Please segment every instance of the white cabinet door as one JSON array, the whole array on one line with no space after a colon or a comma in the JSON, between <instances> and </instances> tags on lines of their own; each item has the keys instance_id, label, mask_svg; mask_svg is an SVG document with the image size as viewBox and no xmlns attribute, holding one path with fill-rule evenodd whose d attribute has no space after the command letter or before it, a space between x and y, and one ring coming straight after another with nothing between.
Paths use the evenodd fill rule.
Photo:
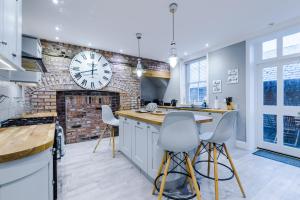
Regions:
<instances>
[{"instance_id":1,"label":"white cabinet door","mask_svg":"<svg viewBox=\"0 0 300 200\"><path fill-rule=\"evenodd\" d=\"M19 67L21 67L22 57L22 0L17 0L16 11L16 49L15 51L16 57L13 57L14 61L15 64Z\"/></svg>"},{"instance_id":2,"label":"white cabinet door","mask_svg":"<svg viewBox=\"0 0 300 200\"><path fill-rule=\"evenodd\" d=\"M4 28L3 37L4 51L4 55L8 60L12 62L14 61L13 56L16 52L16 35L17 13L17 1L15 0L4 0L4 24L3 22Z\"/></svg>"},{"instance_id":3,"label":"white cabinet door","mask_svg":"<svg viewBox=\"0 0 300 200\"><path fill-rule=\"evenodd\" d=\"M3 50L3 43L2 45L3 37L3 29L4 25L3 27L4 19L4 0L0 0L0 54L2 54Z\"/></svg>"},{"instance_id":4,"label":"white cabinet door","mask_svg":"<svg viewBox=\"0 0 300 200\"><path fill-rule=\"evenodd\" d=\"M132 145L132 158L133 162L139 166L144 172L147 172L147 124L142 122L137 121L133 121L133 126Z\"/></svg>"},{"instance_id":5,"label":"white cabinet door","mask_svg":"<svg viewBox=\"0 0 300 200\"><path fill-rule=\"evenodd\" d=\"M152 125L149 125L148 128L148 168L147 172L150 177L154 179L155 179L163 156L164 152L163 150L159 148L158 144L158 140L160 132L160 127Z\"/></svg>"},{"instance_id":6,"label":"white cabinet door","mask_svg":"<svg viewBox=\"0 0 300 200\"><path fill-rule=\"evenodd\" d=\"M124 117L119 117L119 149L122 153L123 152L124 142L124 127L123 129L124 125L124 121L125 121Z\"/></svg>"},{"instance_id":7,"label":"white cabinet door","mask_svg":"<svg viewBox=\"0 0 300 200\"><path fill-rule=\"evenodd\" d=\"M132 155L132 125L132 121L126 118L124 118L123 127L123 144L122 151L127 157L131 159L132 158L131 153Z\"/></svg>"}]
</instances>

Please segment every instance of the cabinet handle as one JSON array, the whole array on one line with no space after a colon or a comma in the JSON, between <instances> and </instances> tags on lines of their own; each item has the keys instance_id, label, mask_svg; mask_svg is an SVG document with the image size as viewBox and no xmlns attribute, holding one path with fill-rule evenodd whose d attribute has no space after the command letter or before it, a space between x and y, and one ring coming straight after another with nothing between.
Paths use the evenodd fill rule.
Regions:
<instances>
[{"instance_id":1,"label":"cabinet handle","mask_svg":"<svg viewBox=\"0 0 300 200\"><path fill-rule=\"evenodd\" d=\"M12 53L12 56L14 57L18 56L14 53Z\"/></svg>"},{"instance_id":2,"label":"cabinet handle","mask_svg":"<svg viewBox=\"0 0 300 200\"><path fill-rule=\"evenodd\" d=\"M127 121L127 118L124 118L125 121Z\"/></svg>"},{"instance_id":3,"label":"cabinet handle","mask_svg":"<svg viewBox=\"0 0 300 200\"><path fill-rule=\"evenodd\" d=\"M7 45L7 42L4 41L0 42L4 45Z\"/></svg>"},{"instance_id":4,"label":"cabinet handle","mask_svg":"<svg viewBox=\"0 0 300 200\"><path fill-rule=\"evenodd\" d=\"M140 125L140 122L137 122L138 125Z\"/></svg>"},{"instance_id":5,"label":"cabinet handle","mask_svg":"<svg viewBox=\"0 0 300 200\"><path fill-rule=\"evenodd\" d=\"M208 115L212 115L212 113L208 113Z\"/></svg>"}]
</instances>

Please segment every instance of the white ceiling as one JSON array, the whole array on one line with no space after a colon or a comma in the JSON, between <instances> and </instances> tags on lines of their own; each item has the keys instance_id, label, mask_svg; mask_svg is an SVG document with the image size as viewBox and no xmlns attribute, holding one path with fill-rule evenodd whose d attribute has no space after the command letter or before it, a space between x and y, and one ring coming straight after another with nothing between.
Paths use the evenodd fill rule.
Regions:
<instances>
[{"instance_id":1,"label":"white ceiling","mask_svg":"<svg viewBox=\"0 0 300 200\"><path fill-rule=\"evenodd\" d=\"M168 5L173 1L167 0L58 0L60 4L54 5L51 0L27 0L23 2L23 33L33 35L45 39L54 40L59 36L59 41L86 46L91 43L91 47L118 52L122 49L125 54L133 55L137 55L137 42L134 33L139 32L143 33L141 51L142 57L144 57L166 61L167 60L171 38L171 16L168 9ZM275 25L300 17L300 0L176 0L179 6L175 17L176 31L175 36L179 56L183 56L185 51L189 54L202 51L206 48L205 44L208 43L210 48L231 41L244 39L251 34L255 33L267 28L269 23L274 22ZM59 26L61 30L56 32L55 26Z\"/></svg>"}]
</instances>

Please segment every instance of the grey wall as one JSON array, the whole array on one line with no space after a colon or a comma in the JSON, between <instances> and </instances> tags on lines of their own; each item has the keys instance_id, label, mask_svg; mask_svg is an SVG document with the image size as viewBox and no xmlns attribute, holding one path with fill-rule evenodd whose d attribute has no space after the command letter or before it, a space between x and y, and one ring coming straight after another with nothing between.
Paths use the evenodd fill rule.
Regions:
<instances>
[{"instance_id":1,"label":"grey wall","mask_svg":"<svg viewBox=\"0 0 300 200\"><path fill-rule=\"evenodd\" d=\"M152 101L154 99L158 99L162 100L166 91L168 84L168 80L159 78L155 78L143 77L141 81L141 98L148 101Z\"/></svg>"},{"instance_id":2,"label":"grey wall","mask_svg":"<svg viewBox=\"0 0 300 200\"><path fill-rule=\"evenodd\" d=\"M164 94L164 99L163 97L164 102L169 102L173 99L180 100L180 67L178 66L174 67L176 68L171 68L171 78Z\"/></svg>"},{"instance_id":3,"label":"grey wall","mask_svg":"<svg viewBox=\"0 0 300 200\"><path fill-rule=\"evenodd\" d=\"M246 42L241 42L210 53L208 54L209 70L209 95L210 105L213 106L215 96L218 96L219 102L223 102L224 98L229 96L233 97L233 101L238 107L239 111L237 133L237 139L242 141L246 141L246 83L245 79L246 57ZM238 84L227 84L227 74L229 69L235 69L238 68L239 76L239 80ZM212 94L212 80L222 80L222 93Z\"/></svg>"}]
</instances>

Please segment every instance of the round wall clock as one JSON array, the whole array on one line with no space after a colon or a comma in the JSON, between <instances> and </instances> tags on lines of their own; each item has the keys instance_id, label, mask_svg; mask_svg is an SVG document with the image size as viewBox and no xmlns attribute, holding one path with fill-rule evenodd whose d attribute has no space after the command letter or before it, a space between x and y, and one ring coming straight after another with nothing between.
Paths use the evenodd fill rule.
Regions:
<instances>
[{"instance_id":1,"label":"round wall clock","mask_svg":"<svg viewBox=\"0 0 300 200\"><path fill-rule=\"evenodd\" d=\"M91 90L97 90L101 89L107 85L110 81L112 77L112 71L110 63L105 59L102 55L92 51L85 51L78 53L72 60L69 69L71 75L73 79L80 87Z\"/></svg>"}]
</instances>

